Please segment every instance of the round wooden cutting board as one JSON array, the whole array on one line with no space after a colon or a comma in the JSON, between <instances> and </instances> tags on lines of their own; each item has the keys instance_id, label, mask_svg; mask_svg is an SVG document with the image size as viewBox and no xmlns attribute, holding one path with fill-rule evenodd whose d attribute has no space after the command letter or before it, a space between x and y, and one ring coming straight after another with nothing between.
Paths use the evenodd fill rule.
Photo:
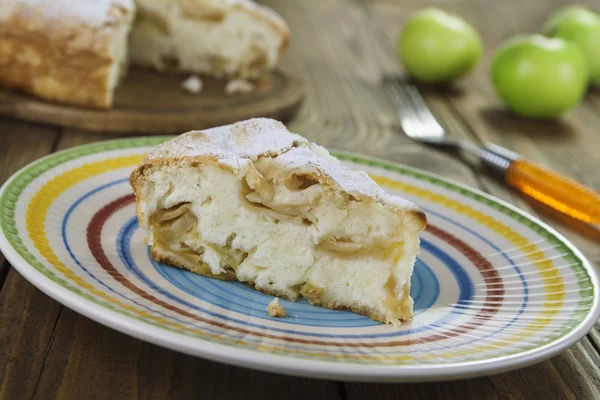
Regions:
<instances>
[{"instance_id":1,"label":"round wooden cutting board","mask_svg":"<svg viewBox=\"0 0 600 400\"><path fill-rule=\"evenodd\" d=\"M133 67L116 92L114 107L107 111L75 107L46 101L24 93L4 89L0 89L0 114L26 120L94 131L121 133L160 134L176 134L195 129L203 129L227 124L254 117L269 117L284 121L292 115L304 97L303 87L299 79L291 77L278 69L256 83L256 89L250 94L225 94L225 81L203 79L203 89L201 93L193 94L182 89L181 84L188 75L170 75Z\"/></svg>"}]
</instances>

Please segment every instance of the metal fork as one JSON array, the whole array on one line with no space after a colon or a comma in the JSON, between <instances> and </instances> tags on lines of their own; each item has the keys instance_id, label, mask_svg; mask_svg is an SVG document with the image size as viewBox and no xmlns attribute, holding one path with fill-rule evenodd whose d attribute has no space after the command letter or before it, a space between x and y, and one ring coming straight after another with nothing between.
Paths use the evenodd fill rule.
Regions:
<instances>
[{"instance_id":1,"label":"metal fork","mask_svg":"<svg viewBox=\"0 0 600 400\"><path fill-rule=\"evenodd\" d=\"M481 147L465 140L447 137L444 129L433 115L417 88L413 85L405 82L396 77L385 77L383 81L384 87L396 108L402 129L406 135L417 141L454 150L461 150L478 158L482 164L500 173L508 184L522 193L558 211L578 220L588 223L600 224L600 194L578 182L525 159L520 155L500 146L489 143Z\"/></svg>"}]
</instances>

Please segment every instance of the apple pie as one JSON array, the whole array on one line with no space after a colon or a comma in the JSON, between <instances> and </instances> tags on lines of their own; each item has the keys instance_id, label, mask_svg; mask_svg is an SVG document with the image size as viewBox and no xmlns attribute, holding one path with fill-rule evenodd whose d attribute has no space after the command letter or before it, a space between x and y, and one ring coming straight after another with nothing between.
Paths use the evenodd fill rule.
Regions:
<instances>
[{"instance_id":1,"label":"apple pie","mask_svg":"<svg viewBox=\"0 0 600 400\"><path fill-rule=\"evenodd\" d=\"M153 259L213 278L245 282L254 289L269 295L294 301L303 296L312 304L331 309L349 310L386 323L396 324L411 318L413 302L410 296L410 280L420 245L418 233L426 226L426 217L417 205L384 191L366 173L345 167L325 149L288 130L279 121L259 118L207 130L188 132L158 146L131 173L130 182L136 196L136 210L140 226L146 231Z\"/></svg>"}]
</instances>

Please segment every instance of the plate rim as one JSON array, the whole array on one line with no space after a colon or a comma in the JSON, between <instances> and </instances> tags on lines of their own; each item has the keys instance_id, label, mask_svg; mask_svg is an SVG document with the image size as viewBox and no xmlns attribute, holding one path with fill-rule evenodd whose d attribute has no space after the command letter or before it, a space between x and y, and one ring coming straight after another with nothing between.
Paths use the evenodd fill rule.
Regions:
<instances>
[{"instance_id":1,"label":"plate rim","mask_svg":"<svg viewBox=\"0 0 600 400\"><path fill-rule=\"evenodd\" d=\"M80 296L50 279L38 271L13 248L2 229L0 229L0 249L12 266L28 281L48 296L80 314L117 331L165 348L225 364L293 376L346 381L379 382L417 382L454 380L494 374L528 366L552 357L578 342L592 329L600 315L600 303L599 298L600 280L593 266L575 245L561 234L538 218L503 200L481 190L428 171L385 159L347 151L328 148L331 153L401 168L434 178L480 196L505 207L536 224L553 235L572 251L581 261L581 266L585 269L594 290L594 298L591 310L582 321L568 334L548 344L516 354L500 356L484 360L457 362L444 365L427 364L421 365L384 365L312 360L233 347L203 340L191 340L187 336L159 328L111 310ZM144 140L155 142L163 138L167 140L174 135L161 135L107 140L73 147L49 154L27 164L12 174L0 188L0 199L10 183L25 170L52 157L74 150L99 145L129 141L139 142L134 148L145 147ZM112 151L107 149L101 152Z\"/></svg>"}]
</instances>

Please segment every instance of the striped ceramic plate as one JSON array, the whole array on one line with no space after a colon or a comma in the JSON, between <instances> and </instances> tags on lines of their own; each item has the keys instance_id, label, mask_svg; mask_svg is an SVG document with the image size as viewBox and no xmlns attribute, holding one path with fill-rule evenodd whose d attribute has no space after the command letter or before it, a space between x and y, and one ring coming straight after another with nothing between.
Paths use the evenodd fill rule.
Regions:
<instances>
[{"instance_id":1,"label":"striped ceramic plate","mask_svg":"<svg viewBox=\"0 0 600 400\"><path fill-rule=\"evenodd\" d=\"M367 171L383 188L418 203L428 215L429 227L422 234L422 249L413 276L411 293L415 301L416 318L398 329L349 312L326 310L306 303L282 301L289 317L274 319L265 310L271 298L238 283L213 280L154 262L149 256L142 231L138 228L128 174L150 149L166 139L154 137L111 141L71 149L46 157L21 170L3 186L0 201L0 248L17 270L41 290L76 311L120 331L166 347L218 361L270 371L323 378L400 381L446 379L478 375L519 367L546 358L568 347L588 332L598 316L598 281L590 265L574 247L549 227L503 202L476 191L413 169L350 154L336 154L347 166Z\"/></svg>"}]
</instances>

